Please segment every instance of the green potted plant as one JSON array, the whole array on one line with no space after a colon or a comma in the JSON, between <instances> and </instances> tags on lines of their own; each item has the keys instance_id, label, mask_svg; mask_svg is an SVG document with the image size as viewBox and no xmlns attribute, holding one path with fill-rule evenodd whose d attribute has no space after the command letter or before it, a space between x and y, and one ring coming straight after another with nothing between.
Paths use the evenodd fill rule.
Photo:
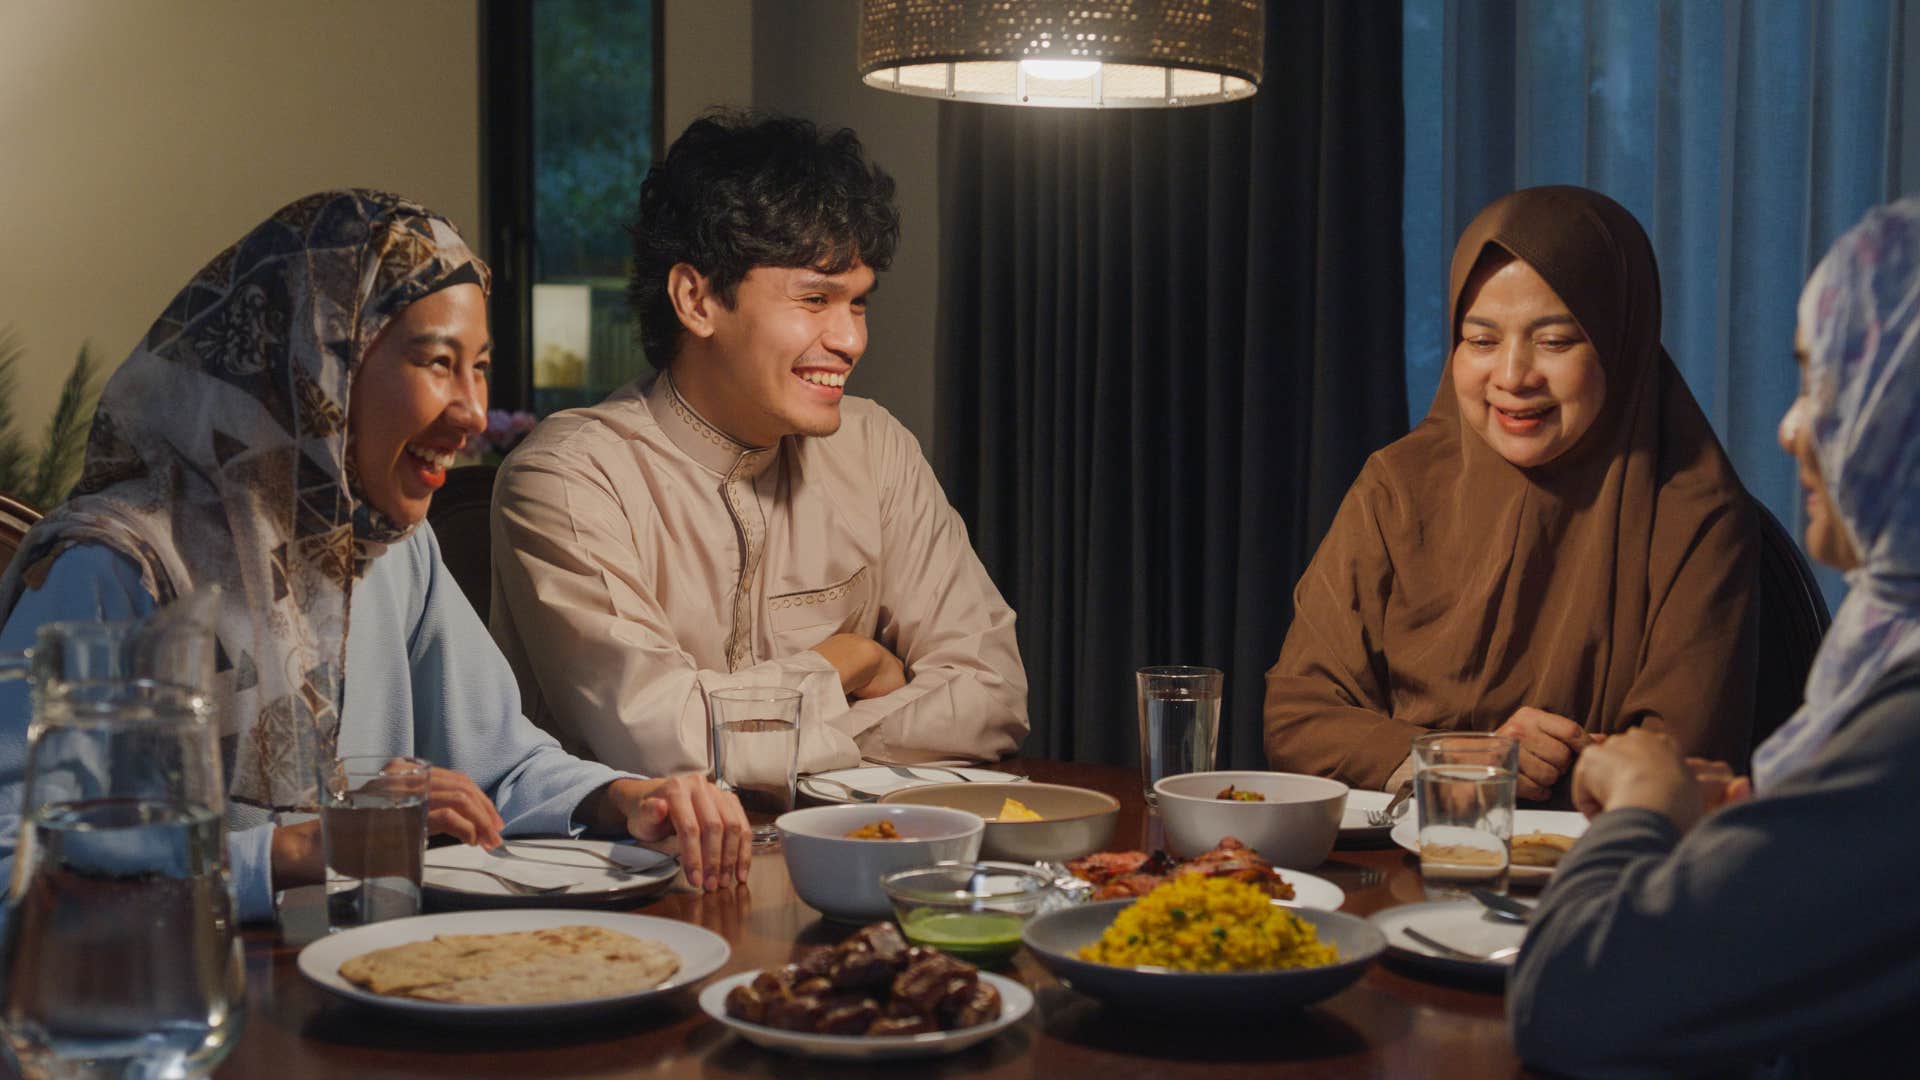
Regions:
<instances>
[{"instance_id":1,"label":"green potted plant","mask_svg":"<svg viewBox=\"0 0 1920 1080\"><path fill-rule=\"evenodd\" d=\"M15 426L16 363L24 356L24 347L12 329L0 332L0 491L45 511L63 502L78 477L97 400L96 378L99 367L84 344L64 383L40 444L36 447Z\"/></svg>"}]
</instances>

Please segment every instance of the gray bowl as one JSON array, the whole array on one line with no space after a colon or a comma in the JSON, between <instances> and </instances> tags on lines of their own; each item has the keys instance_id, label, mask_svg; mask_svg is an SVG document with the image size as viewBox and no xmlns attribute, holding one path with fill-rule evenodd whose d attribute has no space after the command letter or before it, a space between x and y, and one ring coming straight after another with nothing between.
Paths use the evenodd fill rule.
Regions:
<instances>
[{"instance_id":1,"label":"gray bowl","mask_svg":"<svg viewBox=\"0 0 1920 1080\"><path fill-rule=\"evenodd\" d=\"M1383 934L1366 920L1339 912L1293 909L1295 915L1314 925L1321 940L1335 945L1340 959L1328 966L1287 970L1220 973L1171 971L1166 969L1121 967L1082 960L1077 956L1079 949L1096 941L1119 912L1134 900L1115 900L1087 904L1042 915L1028 922L1023 933L1023 942L1044 967L1072 989L1119 1008L1163 1012L1254 1013L1308 1005L1334 995L1359 979L1387 946Z\"/></svg>"},{"instance_id":2,"label":"gray bowl","mask_svg":"<svg viewBox=\"0 0 1920 1080\"><path fill-rule=\"evenodd\" d=\"M880 799L881 804L943 806L976 813L986 821L980 852L982 858L1021 862L1064 861L1104 849L1112 840L1120 807L1118 800L1104 793L1080 787L1032 782L969 782L917 786L889 792ZM1005 798L1013 798L1042 816L1039 821L999 821L997 815Z\"/></svg>"}]
</instances>

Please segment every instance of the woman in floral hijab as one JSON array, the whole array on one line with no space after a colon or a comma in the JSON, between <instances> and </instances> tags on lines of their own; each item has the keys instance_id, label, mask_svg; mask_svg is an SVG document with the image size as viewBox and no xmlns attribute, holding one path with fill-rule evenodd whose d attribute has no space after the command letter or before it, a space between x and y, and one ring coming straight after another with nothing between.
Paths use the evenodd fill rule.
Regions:
<instances>
[{"instance_id":1,"label":"woman in floral hijab","mask_svg":"<svg viewBox=\"0 0 1920 1080\"><path fill-rule=\"evenodd\" d=\"M322 191L286 206L211 261L171 302L103 392L75 496L32 529L0 584L1 641L23 638L49 618L137 612L208 584L222 586L216 687L229 766L230 824L242 830L264 828L269 812L310 806L316 764L342 752L417 753L434 761L434 824L464 840L492 845L507 830L569 831L585 825L620 826L654 840L677 829L692 836L689 877L712 865L709 885L745 872L746 854L727 838L746 826L736 802L695 777L641 781L571 757L519 715L518 691L491 639L446 573L429 530L416 528L457 444L485 421L487 269L444 218L402 198L370 190ZM315 873L312 840L284 829L232 845L245 909L251 872L284 885ZM19 771L12 740L0 739L0 809L17 810Z\"/></svg>"},{"instance_id":2,"label":"woman in floral hijab","mask_svg":"<svg viewBox=\"0 0 1920 1080\"><path fill-rule=\"evenodd\" d=\"M1815 558L1848 572L1850 591L1814 663L1803 708L1754 754L1754 795L1702 817L1700 790L1670 740L1640 730L1618 735L1582 754L1573 776L1574 799L1593 818L1536 912L1507 994L1517 1047L1529 1064L1571 1073L1668 1074L1748 1069L1768 1075L1867 1075L1909 1055L1920 1004L1920 913L1908 899L1920 893L1920 832L1912 828L1911 778L1920 772L1920 446L1920 198L1872 210L1819 264L1800 300L1797 350L1803 367L1803 392L1781 424L1781 445L1797 459L1807 495L1807 548Z\"/></svg>"}]
</instances>

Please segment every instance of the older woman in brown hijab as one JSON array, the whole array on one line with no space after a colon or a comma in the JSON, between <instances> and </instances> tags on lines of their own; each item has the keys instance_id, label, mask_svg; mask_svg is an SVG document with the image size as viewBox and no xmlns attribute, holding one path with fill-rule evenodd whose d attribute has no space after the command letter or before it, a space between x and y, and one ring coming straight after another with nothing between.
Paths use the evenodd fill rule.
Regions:
<instances>
[{"instance_id":1,"label":"older woman in brown hijab","mask_svg":"<svg viewBox=\"0 0 1920 1080\"><path fill-rule=\"evenodd\" d=\"M1266 685L1265 747L1274 768L1334 776L1356 786L1385 789L1408 775L1411 739L1436 730L1497 730L1520 740L1521 798L1546 799L1593 736L1647 724L1667 730L1686 752L1744 764L1750 730L1754 673L1754 535L1749 498L1661 342L1657 264L1645 234L1628 211L1599 193L1571 186L1521 190L1489 205L1466 229L1453 256L1450 287L1453 351L1425 422L1368 460L1295 592L1295 621Z\"/></svg>"}]
</instances>

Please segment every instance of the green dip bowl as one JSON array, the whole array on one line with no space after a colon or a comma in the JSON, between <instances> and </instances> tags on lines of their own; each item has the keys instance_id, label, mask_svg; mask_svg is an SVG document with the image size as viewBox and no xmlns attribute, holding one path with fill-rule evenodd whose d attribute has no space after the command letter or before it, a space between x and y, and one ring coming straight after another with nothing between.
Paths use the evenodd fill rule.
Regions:
<instances>
[{"instance_id":1,"label":"green dip bowl","mask_svg":"<svg viewBox=\"0 0 1920 1080\"><path fill-rule=\"evenodd\" d=\"M1020 947L1024 925L1044 907L1054 892L1051 876L1030 865L1006 862L941 862L933 865L896 871L880 878L906 939L913 944L935 948L980 966L996 966L1005 963Z\"/></svg>"}]
</instances>

